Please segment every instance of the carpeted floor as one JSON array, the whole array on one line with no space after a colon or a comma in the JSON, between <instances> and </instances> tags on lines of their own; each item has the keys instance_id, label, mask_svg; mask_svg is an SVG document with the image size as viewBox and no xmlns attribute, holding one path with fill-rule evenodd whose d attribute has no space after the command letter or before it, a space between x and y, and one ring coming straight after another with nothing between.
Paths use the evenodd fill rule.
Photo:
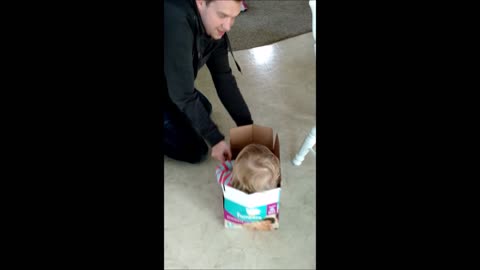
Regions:
<instances>
[{"instance_id":1,"label":"carpeted floor","mask_svg":"<svg viewBox=\"0 0 480 270\"><path fill-rule=\"evenodd\" d=\"M233 50L243 50L266 45L303 34L312 31L312 14L307 0L245 0L248 6L248 10L242 13L237 17L234 25L228 35L230 39Z\"/></svg>"}]
</instances>

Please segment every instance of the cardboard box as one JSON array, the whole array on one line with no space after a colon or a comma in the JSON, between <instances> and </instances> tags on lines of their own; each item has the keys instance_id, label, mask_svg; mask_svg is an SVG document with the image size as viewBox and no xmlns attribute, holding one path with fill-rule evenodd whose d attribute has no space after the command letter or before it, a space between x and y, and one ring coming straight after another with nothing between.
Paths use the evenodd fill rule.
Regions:
<instances>
[{"instance_id":1,"label":"cardboard box","mask_svg":"<svg viewBox=\"0 0 480 270\"><path fill-rule=\"evenodd\" d=\"M274 230L279 228L279 209L281 186L281 168L280 171L280 178L278 187L267 191L248 194L226 185L222 185L223 195L224 220L226 228L236 228L258 230ZM261 144L267 147L280 159L279 143L278 134L274 138L272 128L255 125L250 125L230 129L230 144L232 152L232 159L234 160L242 149L249 144L254 143Z\"/></svg>"}]
</instances>

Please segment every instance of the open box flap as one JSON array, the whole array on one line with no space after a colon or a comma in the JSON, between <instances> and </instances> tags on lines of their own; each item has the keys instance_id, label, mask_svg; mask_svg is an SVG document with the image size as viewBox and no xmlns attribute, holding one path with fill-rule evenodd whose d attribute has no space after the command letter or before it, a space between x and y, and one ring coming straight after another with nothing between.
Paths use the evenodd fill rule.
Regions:
<instances>
[{"instance_id":1,"label":"open box flap","mask_svg":"<svg viewBox=\"0 0 480 270\"><path fill-rule=\"evenodd\" d=\"M252 129L253 137L253 141L251 142L263 145L269 148L269 150L273 152L273 138L274 140L273 134L273 130L272 128L255 125L254 124Z\"/></svg>"},{"instance_id":2,"label":"open box flap","mask_svg":"<svg viewBox=\"0 0 480 270\"><path fill-rule=\"evenodd\" d=\"M246 125L248 126L243 126L230 129L230 145L232 153L232 159L236 159L236 157L241 150L246 145L250 144L253 140L252 125Z\"/></svg>"},{"instance_id":3,"label":"open box flap","mask_svg":"<svg viewBox=\"0 0 480 270\"><path fill-rule=\"evenodd\" d=\"M281 161L280 154L280 145L278 135L277 133L275 136L275 139L273 153L278 157L279 161ZM281 165L280 167L280 172L279 183L279 187L281 187L281 178L282 180Z\"/></svg>"},{"instance_id":4,"label":"open box flap","mask_svg":"<svg viewBox=\"0 0 480 270\"><path fill-rule=\"evenodd\" d=\"M272 128L260 126L254 124L245 126L237 127L230 129L230 144L232 152L232 158L235 159L239 152L247 145L254 143L264 145L269 148L272 152L274 151L273 130Z\"/></svg>"}]
</instances>

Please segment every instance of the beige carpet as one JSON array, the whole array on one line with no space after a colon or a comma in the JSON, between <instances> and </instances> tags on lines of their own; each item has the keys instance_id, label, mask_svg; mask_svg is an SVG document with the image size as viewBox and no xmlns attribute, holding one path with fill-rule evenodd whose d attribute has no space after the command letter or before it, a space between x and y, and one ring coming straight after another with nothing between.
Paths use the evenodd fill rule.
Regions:
<instances>
[{"instance_id":1,"label":"beige carpet","mask_svg":"<svg viewBox=\"0 0 480 270\"><path fill-rule=\"evenodd\" d=\"M312 31L312 14L307 0L246 0L249 9L238 16L229 34L233 50L242 50L270 44L292 37Z\"/></svg>"},{"instance_id":2,"label":"beige carpet","mask_svg":"<svg viewBox=\"0 0 480 270\"><path fill-rule=\"evenodd\" d=\"M308 33L267 46L235 52L235 56L242 67L243 75L238 72L230 62L239 86L250 108L255 123L271 127L279 135L282 176L282 187L280 203L280 227L277 231L267 232L233 230L224 228L222 202L222 191L215 178L215 166L219 164L213 158L197 165L174 161L166 157L164 161L165 177L165 220L164 229L165 233L164 252L166 269L315 269L315 222L316 210L315 206L316 180L315 156L310 153L300 167L295 166L290 162L315 122L315 86L316 70L312 34ZM213 106L212 118L227 137L229 129L235 126L216 94L208 69L202 68L194 85L209 98Z\"/></svg>"}]
</instances>

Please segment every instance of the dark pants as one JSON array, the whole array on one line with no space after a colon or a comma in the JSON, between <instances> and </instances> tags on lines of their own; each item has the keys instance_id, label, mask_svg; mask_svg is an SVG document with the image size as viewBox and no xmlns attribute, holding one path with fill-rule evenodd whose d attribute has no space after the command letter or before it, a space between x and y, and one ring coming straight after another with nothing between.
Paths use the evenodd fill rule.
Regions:
<instances>
[{"instance_id":1,"label":"dark pants","mask_svg":"<svg viewBox=\"0 0 480 270\"><path fill-rule=\"evenodd\" d=\"M192 163L198 163L206 159L208 155L208 147L203 138L195 131L186 116L175 106L167 111L164 111L163 115L164 119L164 133L163 144L164 154L169 157L176 160ZM210 115L212 108L211 104L205 96L198 91L199 96L207 111Z\"/></svg>"}]
</instances>

